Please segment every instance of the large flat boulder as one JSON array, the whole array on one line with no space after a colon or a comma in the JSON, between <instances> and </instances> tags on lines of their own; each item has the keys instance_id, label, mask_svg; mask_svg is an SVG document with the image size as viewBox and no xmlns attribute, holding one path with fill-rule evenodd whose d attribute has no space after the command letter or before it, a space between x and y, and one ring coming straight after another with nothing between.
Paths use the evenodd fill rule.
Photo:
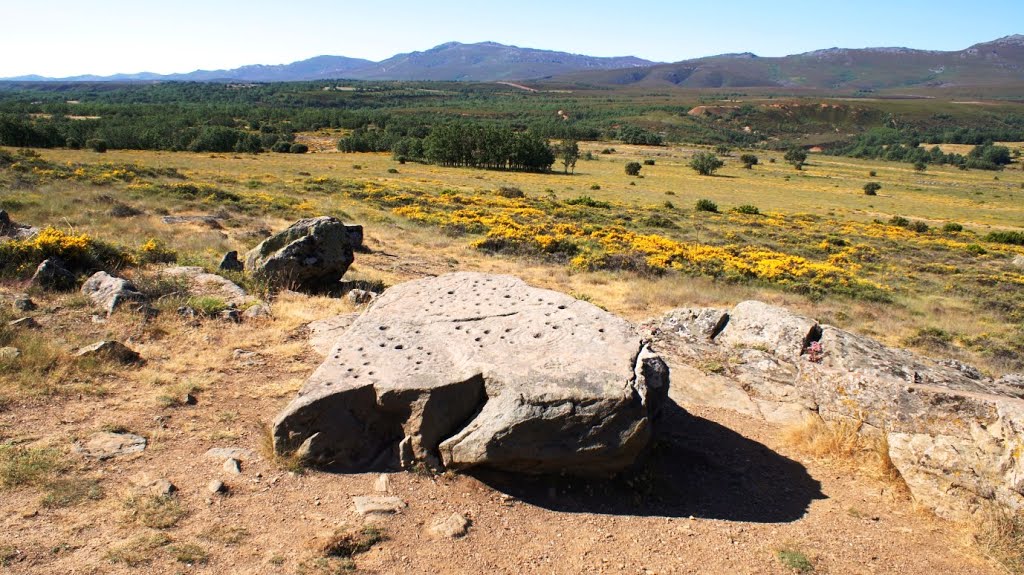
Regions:
<instances>
[{"instance_id":1,"label":"large flat boulder","mask_svg":"<svg viewBox=\"0 0 1024 575\"><path fill-rule=\"evenodd\" d=\"M800 423L810 414L829 420L850 420L862 423L864 433L884 433L888 438L889 456L917 501L944 517L963 519L994 503L1020 513L1024 509L1024 389L1015 375L994 380L957 361L935 361L810 319L785 309L758 302L743 302L730 309L679 309L644 326L675 373L689 374L675 379L672 394L681 404L701 404L740 411L780 424Z\"/></svg>"},{"instance_id":2,"label":"large flat boulder","mask_svg":"<svg viewBox=\"0 0 1024 575\"><path fill-rule=\"evenodd\" d=\"M335 287L354 260L353 235L348 226L335 218L324 216L299 220L283 231L266 239L246 254L244 268L252 274L263 277L275 284L303 291L325 291Z\"/></svg>"},{"instance_id":3,"label":"large flat boulder","mask_svg":"<svg viewBox=\"0 0 1024 575\"><path fill-rule=\"evenodd\" d=\"M349 470L366 470L377 466L425 464L460 469L482 466L515 472L597 474L612 472L631 465L646 448L652 436L652 424L667 393L669 381L666 365L652 352L631 325L593 305L556 292L534 288L511 276L458 273L404 283L385 291L337 340L323 363L274 422L275 449L282 453L297 450L306 458Z\"/></svg>"},{"instance_id":4,"label":"large flat boulder","mask_svg":"<svg viewBox=\"0 0 1024 575\"><path fill-rule=\"evenodd\" d=\"M245 290L233 282L219 275L206 272L203 268L195 266L172 266L161 270L161 275L179 280L187 284L188 292L192 295L214 297L222 300L226 303L240 306L255 299L247 294Z\"/></svg>"}]
</instances>

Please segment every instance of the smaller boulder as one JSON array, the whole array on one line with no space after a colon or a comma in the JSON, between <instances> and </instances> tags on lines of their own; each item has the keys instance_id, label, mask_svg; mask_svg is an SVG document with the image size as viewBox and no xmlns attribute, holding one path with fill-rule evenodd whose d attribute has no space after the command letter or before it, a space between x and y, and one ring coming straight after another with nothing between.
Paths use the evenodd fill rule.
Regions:
<instances>
[{"instance_id":1,"label":"smaller boulder","mask_svg":"<svg viewBox=\"0 0 1024 575\"><path fill-rule=\"evenodd\" d=\"M225 255L219 265L219 270L232 271L244 271L244 265L238 258L238 251L228 251Z\"/></svg>"},{"instance_id":2,"label":"smaller boulder","mask_svg":"<svg viewBox=\"0 0 1024 575\"><path fill-rule=\"evenodd\" d=\"M141 304L145 301L145 297L130 281L110 275L101 270L86 280L82 287L81 292L89 298L97 306L106 311L108 315L124 304L131 302Z\"/></svg>"},{"instance_id":3,"label":"smaller boulder","mask_svg":"<svg viewBox=\"0 0 1024 575\"><path fill-rule=\"evenodd\" d=\"M233 323L241 323L241 316L240 312L236 309L228 309L220 312L220 317L224 320Z\"/></svg>"},{"instance_id":4,"label":"smaller boulder","mask_svg":"<svg viewBox=\"0 0 1024 575\"><path fill-rule=\"evenodd\" d=\"M85 457L100 460L104 460L141 452L145 450L147 443L146 439L135 434L127 433L98 432L92 435L89 440L76 443L74 447L75 452Z\"/></svg>"},{"instance_id":5,"label":"smaller boulder","mask_svg":"<svg viewBox=\"0 0 1024 575\"><path fill-rule=\"evenodd\" d=\"M248 449L235 447L222 447L218 448L211 448L204 454L208 457L214 459L227 459L232 458L242 460L250 460L255 459L256 455L254 451Z\"/></svg>"},{"instance_id":6,"label":"smaller boulder","mask_svg":"<svg viewBox=\"0 0 1024 575\"><path fill-rule=\"evenodd\" d=\"M242 314L245 319L263 319L272 317L270 308L267 304L259 303L247 308Z\"/></svg>"},{"instance_id":7,"label":"smaller boulder","mask_svg":"<svg viewBox=\"0 0 1024 575\"><path fill-rule=\"evenodd\" d=\"M38 228L30 226L15 223L9 216L5 210L0 210L0 237L4 237L17 240L21 240L30 238L34 236L39 232Z\"/></svg>"},{"instance_id":8,"label":"smaller boulder","mask_svg":"<svg viewBox=\"0 0 1024 575\"><path fill-rule=\"evenodd\" d=\"M6 346L8 347L0 347L0 361L12 361L17 358L22 354L18 348L12 347Z\"/></svg>"},{"instance_id":9,"label":"smaller boulder","mask_svg":"<svg viewBox=\"0 0 1024 575\"><path fill-rule=\"evenodd\" d=\"M379 493L389 493L393 490L392 487L392 483L389 475L385 474L381 474L377 479L374 484L374 490Z\"/></svg>"},{"instance_id":10,"label":"smaller boulder","mask_svg":"<svg viewBox=\"0 0 1024 575\"><path fill-rule=\"evenodd\" d=\"M459 538L466 534L470 525L470 521L460 513L454 513L449 516L436 519L429 528L429 532L436 537L452 539Z\"/></svg>"},{"instance_id":11,"label":"smaller boulder","mask_svg":"<svg viewBox=\"0 0 1024 575\"><path fill-rule=\"evenodd\" d=\"M207 491L212 494L221 495L228 493L228 488L222 481L218 480L213 480L207 484Z\"/></svg>"},{"instance_id":12,"label":"smaller boulder","mask_svg":"<svg viewBox=\"0 0 1024 575\"><path fill-rule=\"evenodd\" d=\"M45 290L60 291L66 291L74 288L76 281L75 275L66 268L62 260L55 258L49 258L40 263L31 279L31 284Z\"/></svg>"},{"instance_id":13,"label":"smaller boulder","mask_svg":"<svg viewBox=\"0 0 1024 575\"><path fill-rule=\"evenodd\" d=\"M1012 261L1013 265L1018 268L1024 270L1024 255L1016 255Z\"/></svg>"},{"instance_id":14,"label":"smaller boulder","mask_svg":"<svg viewBox=\"0 0 1024 575\"><path fill-rule=\"evenodd\" d=\"M27 312L36 310L37 306L27 294L19 294L14 299L12 303L13 309L20 312Z\"/></svg>"},{"instance_id":15,"label":"smaller boulder","mask_svg":"<svg viewBox=\"0 0 1024 575\"><path fill-rule=\"evenodd\" d=\"M373 515L387 515L399 513L407 507L406 503L398 497L372 496L356 496L352 498L356 513L362 516Z\"/></svg>"},{"instance_id":16,"label":"smaller boulder","mask_svg":"<svg viewBox=\"0 0 1024 575\"><path fill-rule=\"evenodd\" d=\"M347 226L335 218L325 216L299 220L283 231L265 240L247 253L244 266L248 272L281 286L288 286L301 291L327 291L333 289L354 260L351 226Z\"/></svg>"},{"instance_id":17,"label":"smaller boulder","mask_svg":"<svg viewBox=\"0 0 1024 575\"><path fill-rule=\"evenodd\" d=\"M119 362L123 364L138 363L141 359L138 353L117 341L109 340L103 340L80 349L75 353L76 357L89 358L96 358Z\"/></svg>"}]
</instances>

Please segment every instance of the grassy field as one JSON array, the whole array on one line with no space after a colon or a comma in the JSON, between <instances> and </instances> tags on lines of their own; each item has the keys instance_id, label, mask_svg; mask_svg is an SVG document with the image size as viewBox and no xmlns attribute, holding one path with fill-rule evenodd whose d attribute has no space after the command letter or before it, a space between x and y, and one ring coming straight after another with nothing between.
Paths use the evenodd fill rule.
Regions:
<instances>
[{"instance_id":1,"label":"grassy field","mask_svg":"<svg viewBox=\"0 0 1024 575\"><path fill-rule=\"evenodd\" d=\"M631 572L794 572L854 572L866 564L881 572L993 573L1019 558L1020 525L1010 522L978 535L915 510L905 494L855 464L813 453L765 422L698 408L697 414L753 440L721 474L695 476L693 485L730 483L737 474L762 475L748 464L773 449L821 482L822 496L797 520L753 522L706 513L677 517L560 512L506 497L468 475L391 474L407 512L369 528L352 522L351 495L372 493L377 474L338 474L302 469L273 455L266 426L322 360L306 343L308 322L354 310L349 300L289 292L267 294L259 283L230 273L258 297L271 297L272 318L235 323L217 319L218 301L197 301L155 272L165 261L214 269L225 251L247 249L302 216L333 215L365 226L367 247L345 277L389 284L460 269L516 274L535 285L561 290L639 322L675 307L726 305L753 298L780 304L832 324L939 357L963 358L993 375L1021 369L1024 270L1012 262L1024 248L986 241L988 232L1021 230L1024 175L1018 162L1002 172L964 171L816 156L799 172L777 155L758 152L760 164L745 170L735 150L715 177L700 177L686 165L697 148L625 146L609 143L584 145L596 160L578 162L575 175L495 172L398 163L385 154L213 154L0 149L0 206L17 222L47 228L33 240L0 244L0 348L13 345L21 355L0 357L0 553L0 567L13 573L168 572L338 573L352 571L390 573L478 572L483 560L492 572L527 573L526 560L544 572L579 573L595 567ZM79 292L49 293L26 286L39 258L59 253L80 270L103 266L134 281L159 311L155 316L124 310L104 319ZM148 439L145 453L100 463L72 454L71 445L100 431L129 431ZM75 357L75 349L101 339L124 341L143 357L141 365ZM423 527L455 510L473 515L471 533L459 542L430 540ZM36 303L37 328L12 327L11 297L26 290ZM236 475L203 453L227 445L253 450ZM157 477L172 481L179 491L161 496L146 487ZM213 215L216 223L166 223L168 216ZM636 502L660 492L629 481ZM625 163L647 161L640 178L625 175ZM176 313L185 304L210 314L192 320ZM665 539L637 545L636 533L665 533ZM228 494L213 495L208 484L223 479ZM877 197L863 194L868 180L882 184ZM717 203L717 211L696 210L698 199ZM708 440L708 459L722 447Z\"/></svg>"},{"instance_id":2,"label":"grassy field","mask_svg":"<svg viewBox=\"0 0 1024 575\"><path fill-rule=\"evenodd\" d=\"M760 164L745 170L734 150L714 177L699 176L687 165L696 148L632 146L590 143L582 146L595 160L580 160L573 175L499 172L394 162L389 155L340 153L235 155L156 152L40 150L37 157L14 155L17 162L0 170L4 188L0 204L17 221L77 233L118 245L146 260L141 248L151 240L182 262L213 267L227 249L245 250L298 217L334 215L366 226L372 254L358 257L352 275L392 283L420 275L458 269L498 270L521 274L534 283L570 292L636 320L681 305L727 305L749 297L795 306L821 320L940 356L953 356L974 362L994 374L1023 368L1024 270L1011 264L1024 247L987 242L984 235L995 230L1019 230L1024 222L1024 173L1017 162L1002 172L966 171L937 166L918 173L911 165L814 155L799 172L778 154L758 151ZM192 224L165 224L161 218L165 215L213 214L221 218L218 229ZM625 175L624 163L647 160L638 178ZM694 209L702 198L717 204L717 212ZM881 184L877 197L863 194L867 181Z\"/></svg>"}]
</instances>

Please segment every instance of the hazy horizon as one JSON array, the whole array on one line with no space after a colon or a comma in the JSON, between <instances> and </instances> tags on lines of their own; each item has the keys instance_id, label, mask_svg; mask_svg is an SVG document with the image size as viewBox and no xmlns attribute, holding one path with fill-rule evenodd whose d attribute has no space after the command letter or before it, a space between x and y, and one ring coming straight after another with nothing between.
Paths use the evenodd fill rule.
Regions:
<instances>
[{"instance_id":1,"label":"hazy horizon","mask_svg":"<svg viewBox=\"0 0 1024 575\"><path fill-rule=\"evenodd\" d=\"M873 0L860 3L856 10L837 10L802 2L779 2L768 6L746 0L737 0L724 9L701 3L637 2L627 6L602 0L554 11L544 2L525 0L511 9L493 10L460 0L419 3L398 0L381 9L368 5L340 6L325 0L314 0L299 8L287 9L265 0L243 3L226 1L212 7L196 0L183 0L172 8L117 0L91 4L57 0L46 6L16 4L6 8L9 21L19 23L0 37L0 51L20 57L0 60L0 78L35 74L52 77L146 73L168 74L232 68L254 64L287 64L323 54L379 61L400 53L425 50L446 42L478 43L482 41L595 56L635 56L654 61L670 62L723 53L752 52L761 56L781 56L826 48L902 47L950 51L1020 32L1015 21L964 11L962 4L944 1L888 3Z\"/></svg>"}]
</instances>

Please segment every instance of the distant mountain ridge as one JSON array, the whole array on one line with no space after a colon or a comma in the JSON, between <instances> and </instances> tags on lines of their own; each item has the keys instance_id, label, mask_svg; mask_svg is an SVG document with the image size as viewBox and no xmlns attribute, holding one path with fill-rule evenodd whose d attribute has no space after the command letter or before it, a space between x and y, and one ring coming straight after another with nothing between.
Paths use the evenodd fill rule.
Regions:
<instances>
[{"instance_id":1,"label":"distant mountain ridge","mask_svg":"<svg viewBox=\"0 0 1024 575\"><path fill-rule=\"evenodd\" d=\"M909 87L989 86L1024 83L1024 35L1012 35L989 42L980 43L958 51L919 50L901 47L865 48L861 49L831 48L782 57L759 57L750 53L720 55L625 70L575 72L554 78L553 82L597 86L620 86L710 88L766 87L864 90Z\"/></svg>"},{"instance_id":2,"label":"distant mountain ridge","mask_svg":"<svg viewBox=\"0 0 1024 575\"><path fill-rule=\"evenodd\" d=\"M251 65L229 70L199 70L188 73L163 75L154 73L118 74L107 76L85 75L62 78L51 78L33 75L1 79L8 81L142 81L267 82L336 79L375 80L489 81L530 79L587 70L601 70L654 65L654 62L634 57L598 57L511 46L490 42L468 44L449 42L424 51L399 54L381 62L338 56L320 56L284 65Z\"/></svg>"},{"instance_id":3,"label":"distant mountain ridge","mask_svg":"<svg viewBox=\"0 0 1024 575\"><path fill-rule=\"evenodd\" d=\"M829 48L781 57L761 57L749 52L716 55L667 64L651 62L637 57L598 57L483 42L470 44L448 42L426 50L400 54L379 62L362 59L325 55L283 65L251 65L229 70L198 70L190 73L162 75L153 73L119 74L108 76L85 75L66 78L47 78L34 75L2 79L9 81L149 81L270 82L336 79L422 81L470 81L481 82L538 80L546 82L587 86L618 86L704 88L768 87L861 90L913 87L1024 85L1024 35L1016 34L955 51L920 50L902 47L851 48Z\"/></svg>"}]
</instances>

